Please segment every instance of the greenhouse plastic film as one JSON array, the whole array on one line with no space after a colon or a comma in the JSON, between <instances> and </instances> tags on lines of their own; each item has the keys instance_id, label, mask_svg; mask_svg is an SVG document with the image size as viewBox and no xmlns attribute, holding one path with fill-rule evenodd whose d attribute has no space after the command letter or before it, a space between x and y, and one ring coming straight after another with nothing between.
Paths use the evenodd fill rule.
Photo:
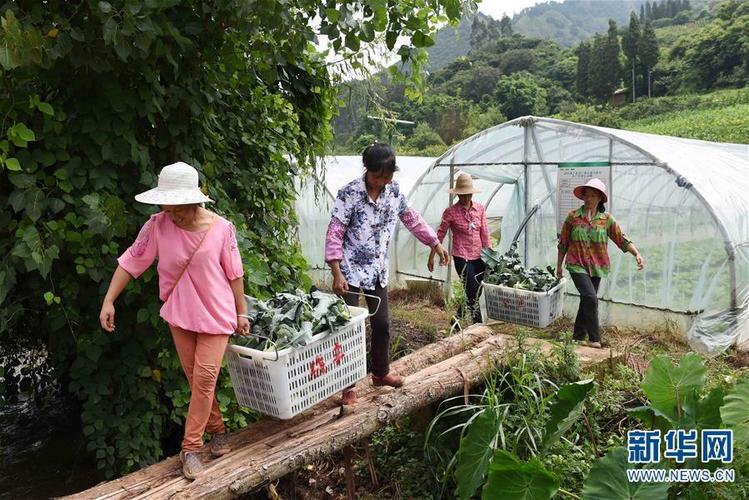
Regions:
<instances>
[{"instance_id":1,"label":"greenhouse plastic film","mask_svg":"<svg viewBox=\"0 0 749 500\"><path fill-rule=\"evenodd\" d=\"M556 259L556 229L555 216L556 164L562 162L609 161L612 171L608 209L644 256L646 269L638 271L633 257L610 244L611 274L601 282L600 297L612 302L674 313L693 320L687 336L694 346L706 352L716 352L744 338L748 339L745 306L749 284L748 243L749 231L749 145L714 143L590 126L546 118L523 117L486 130L451 148L416 184L408 199L435 229L448 202L450 164L454 173L464 170L472 174L483 191L475 199L487 205L487 215L501 221L500 251L506 248L529 210L539 205L520 236L520 249L528 266L553 264ZM429 278L425 263L428 250L399 227L395 260L398 271ZM433 277L446 277L446 268L436 268ZM499 187L498 196L489 195Z\"/></svg>"},{"instance_id":2,"label":"greenhouse plastic film","mask_svg":"<svg viewBox=\"0 0 749 500\"><path fill-rule=\"evenodd\" d=\"M735 344L741 344L749 340L749 307L745 303L744 306L733 310L726 310L710 314L701 314L696 316L687 333L687 338L691 347L696 351L704 354L713 356L721 353Z\"/></svg>"}]
</instances>

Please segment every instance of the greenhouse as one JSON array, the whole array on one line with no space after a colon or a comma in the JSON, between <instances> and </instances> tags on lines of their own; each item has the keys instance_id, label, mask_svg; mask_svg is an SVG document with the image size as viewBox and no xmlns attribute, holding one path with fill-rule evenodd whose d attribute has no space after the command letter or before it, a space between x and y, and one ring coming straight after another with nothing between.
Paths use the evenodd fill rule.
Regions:
<instances>
[{"instance_id":1,"label":"greenhouse","mask_svg":"<svg viewBox=\"0 0 749 500\"><path fill-rule=\"evenodd\" d=\"M637 327L667 322L675 332L686 335L693 348L703 352L718 352L749 337L749 146L701 141L590 126L546 118L522 117L481 132L452 147L427 170L409 193L409 201L435 229L443 211L452 201L447 191L458 172L470 172L481 192L473 198L487 206L488 217L494 222L493 236L499 238L499 250L506 250L515 238L527 266L555 266L557 234L564 214L582 204L570 195L572 185L585 183L591 177L600 177L610 187L608 208L645 257L646 269L638 272L633 258L610 244L611 275L600 284L601 323ZM444 268L436 268L434 274L426 271L427 250L399 224L395 237L394 264L398 278L438 279L448 286L455 278ZM568 314L577 308L577 299L569 296L565 308ZM568 282L567 295L576 295L575 287ZM501 233L495 226L501 219Z\"/></svg>"}]
</instances>

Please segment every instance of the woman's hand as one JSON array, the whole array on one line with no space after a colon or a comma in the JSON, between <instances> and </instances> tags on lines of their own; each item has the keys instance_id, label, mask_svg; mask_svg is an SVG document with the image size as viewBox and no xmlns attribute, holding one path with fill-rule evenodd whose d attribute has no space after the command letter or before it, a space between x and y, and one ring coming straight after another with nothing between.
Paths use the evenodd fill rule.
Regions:
<instances>
[{"instance_id":1,"label":"woman's hand","mask_svg":"<svg viewBox=\"0 0 749 500\"><path fill-rule=\"evenodd\" d=\"M449 255L446 249L439 243L432 248L432 252L436 253L440 258L440 266L446 266L449 262Z\"/></svg>"},{"instance_id":2,"label":"woman's hand","mask_svg":"<svg viewBox=\"0 0 749 500\"><path fill-rule=\"evenodd\" d=\"M563 268L561 265L557 265L556 270L556 276L559 280L560 279L563 277Z\"/></svg>"},{"instance_id":3,"label":"woman's hand","mask_svg":"<svg viewBox=\"0 0 749 500\"><path fill-rule=\"evenodd\" d=\"M102 306L99 317L101 326L105 331L109 332L113 332L115 329L114 319L115 317L115 310L114 306L112 302L105 301Z\"/></svg>"},{"instance_id":4,"label":"woman's hand","mask_svg":"<svg viewBox=\"0 0 749 500\"><path fill-rule=\"evenodd\" d=\"M640 253L638 252L635 256L636 262L638 269L638 270L642 270L644 267L644 259Z\"/></svg>"},{"instance_id":5,"label":"woman's hand","mask_svg":"<svg viewBox=\"0 0 749 500\"><path fill-rule=\"evenodd\" d=\"M337 295L342 295L349 290L348 285L345 278L340 271L334 274L333 286L333 290Z\"/></svg>"},{"instance_id":6,"label":"woman's hand","mask_svg":"<svg viewBox=\"0 0 749 500\"><path fill-rule=\"evenodd\" d=\"M236 333L242 336L246 336L249 335L250 327L250 323L249 319L243 316L238 315Z\"/></svg>"},{"instance_id":7,"label":"woman's hand","mask_svg":"<svg viewBox=\"0 0 749 500\"><path fill-rule=\"evenodd\" d=\"M435 253L436 253L434 249L432 249L428 257L427 262L427 267L429 271L429 272L433 272L434 268L434 257Z\"/></svg>"}]
</instances>

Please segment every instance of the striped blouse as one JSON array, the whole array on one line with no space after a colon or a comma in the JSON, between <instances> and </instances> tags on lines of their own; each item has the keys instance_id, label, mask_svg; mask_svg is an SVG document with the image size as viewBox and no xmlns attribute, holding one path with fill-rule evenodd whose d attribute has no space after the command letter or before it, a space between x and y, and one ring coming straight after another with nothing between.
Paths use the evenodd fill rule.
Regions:
<instances>
[{"instance_id":1,"label":"striped blouse","mask_svg":"<svg viewBox=\"0 0 749 500\"><path fill-rule=\"evenodd\" d=\"M586 273L593 277L607 277L610 270L610 262L607 250L607 245L609 237L623 252L627 252L631 240L624 234L613 216L609 212L596 213L589 222L584 216L584 205L580 208L570 211L564 222L558 244L559 251L566 254L566 268L571 273Z\"/></svg>"}]
</instances>

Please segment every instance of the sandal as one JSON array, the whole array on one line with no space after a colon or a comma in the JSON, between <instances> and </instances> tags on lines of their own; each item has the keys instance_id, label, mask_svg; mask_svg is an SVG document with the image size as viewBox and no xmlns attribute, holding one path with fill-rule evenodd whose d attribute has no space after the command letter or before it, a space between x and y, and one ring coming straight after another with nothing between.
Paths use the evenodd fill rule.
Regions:
<instances>
[{"instance_id":1,"label":"sandal","mask_svg":"<svg viewBox=\"0 0 749 500\"><path fill-rule=\"evenodd\" d=\"M356 390L352 388L348 389L344 389L342 396L342 405L353 405L357 403L357 399Z\"/></svg>"}]
</instances>

